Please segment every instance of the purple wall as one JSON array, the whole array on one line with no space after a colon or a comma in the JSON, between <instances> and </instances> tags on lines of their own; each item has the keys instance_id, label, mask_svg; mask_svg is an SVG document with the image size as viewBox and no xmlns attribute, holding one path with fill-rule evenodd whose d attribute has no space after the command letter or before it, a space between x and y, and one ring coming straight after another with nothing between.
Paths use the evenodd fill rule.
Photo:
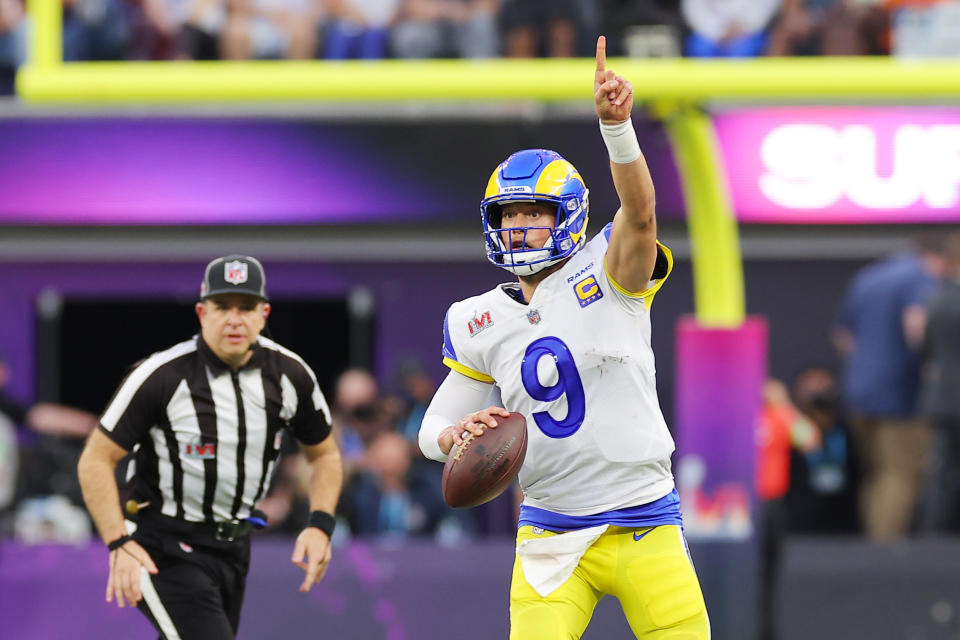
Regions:
<instances>
[{"instance_id":1,"label":"purple wall","mask_svg":"<svg viewBox=\"0 0 960 640\"><path fill-rule=\"evenodd\" d=\"M512 538L466 540L455 546L441 546L429 540L391 541L356 541L334 548L332 563L323 581L305 595L297 592L303 573L289 562L294 540L270 536L254 539L251 568L238 640L273 638L340 638L348 640L486 640L507 638L509 625L509 587L515 544ZM54 545L28 546L4 540L0 547L0 636L28 640L125 638L131 640L156 638L156 633L139 612L104 603L108 552L97 542L80 548ZM738 597L735 588L724 598L714 597L714 585L722 567L724 581L742 581L749 578L738 566L717 565L718 548L692 545L691 553L702 581L708 605ZM617 599L603 598L582 640L632 637ZM727 629L730 613L721 606L709 609L713 629ZM736 637L715 633L716 638Z\"/></svg>"},{"instance_id":2,"label":"purple wall","mask_svg":"<svg viewBox=\"0 0 960 640\"><path fill-rule=\"evenodd\" d=\"M296 592L303 573L289 562L293 539L263 538L254 541L252 562L238 640L321 637L363 640L429 640L433 639L484 640L508 637L509 583L514 556L512 539L468 541L467 547L441 547L430 541L387 542L354 542L334 550L333 560L324 580L307 595ZM0 545L0 617L3 637L23 639L48 639L157 638L141 613L104 603L108 555L100 543L80 548L50 545L31 547L3 541ZM629 631L618 605L610 598L598 608L585 639L625 637Z\"/></svg>"},{"instance_id":3,"label":"purple wall","mask_svg":"<svg viewBox=\"0 0 960 640\"><path fill-rule=\"evenodd\" d=\"M428 126L402 122L332 123L300 119L69 118L65 119L9 119L0 123L0 224L226 225L380 223L445 221L454 216L473 221L489 175L508 154L523 147L554 147L578 167L590 186L596 211L614 212L617 207L601 138L591 118L573 123L518 124L510 122L433 122ZM658 198L662 216L679 216L682 208L677 172L661 125L638 119L637 130L658 184Z\"/></svg>"}]
</instances>

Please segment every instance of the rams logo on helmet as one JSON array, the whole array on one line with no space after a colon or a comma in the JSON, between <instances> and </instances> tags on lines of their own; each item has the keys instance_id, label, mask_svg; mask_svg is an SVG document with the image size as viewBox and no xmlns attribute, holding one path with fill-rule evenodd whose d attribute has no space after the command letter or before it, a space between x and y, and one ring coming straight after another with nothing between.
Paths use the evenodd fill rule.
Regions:
<instances>
[{"instance_id":1,"label":"rams logo on helmet","mask_svg":"<svg viewBox=\"0 0 960 640\"><path fill-rule=\"evenodd\" d=\"M529 149L514 153L498 166L489 179L485 195L480 206L488 259L494 264L518 275L530 275L571 256L585 244L585 234L588 218L588 189L576 168L556 152L544 149ZM513 248L503 242L501 219L502 205L512 202L531 202L545 202L556 209L556 221L550 237L542 249L521 248ZM519 227L525 230L536 227Z\"/></svg>"}]
</instances>

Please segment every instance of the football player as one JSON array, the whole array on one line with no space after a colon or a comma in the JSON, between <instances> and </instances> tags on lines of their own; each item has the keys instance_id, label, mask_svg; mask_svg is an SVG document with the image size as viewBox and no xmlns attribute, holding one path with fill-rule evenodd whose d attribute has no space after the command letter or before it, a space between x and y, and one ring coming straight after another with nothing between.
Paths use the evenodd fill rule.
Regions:
<instances>
[{"instance_id":1,"label":"football player","mask_svg":"<svg viewBox=\"0 0 960 640\"><path fill-rule=\"evenodd\" d=\"M443 361L451 370L427 410L419 435L421 450L438 462L469 433L479 437L509 411L523 412L528 424L528 450L518 479L523 492L510 601L511 639L523 640L580 638L599 599L607 593L618 598L637 638L706 640L711 632L701 591L682 533L680 508L669 461L675 446L658 405L649 313L655 296L672 270L672 253L657 241L653 183L630 119L633 102L633 84L606 68L605 38L597 40L594 98L602 136L608 148L612 176L621 205L612 222L587 242L588 190L578 170L554 151L530 148L510 155L491 175L481 207L488 260L518 276L518 280L451 305L444 321ZM503 406L484 407L495 386L500 390Z\"/></svg>"}]
</instances>

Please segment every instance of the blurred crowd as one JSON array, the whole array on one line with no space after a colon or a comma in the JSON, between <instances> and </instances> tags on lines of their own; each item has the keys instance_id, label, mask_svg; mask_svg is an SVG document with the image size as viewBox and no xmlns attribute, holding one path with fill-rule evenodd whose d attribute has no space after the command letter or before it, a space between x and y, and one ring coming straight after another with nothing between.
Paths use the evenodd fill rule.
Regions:
<instances>
[{"instance_id":1,"label":"blurred crowd","mask_svg":"<svg viewBox=\"0 0 960 640\"><path fill-rule=\"evenodd\" d=\"M65 60L241 59L454 58L591 56L596 34L607 34L610 55L715 57L719 56L900 54L909 55L959 55L960 3L956 0L615 0L283 0L63 0L63 51ZM25 60L28 22L23 0L0 0L0 66L15 67Z\"/></svg>"},{"instance_id":2,"label":"blurred crowd","mask_svg":"<svg viewBox=\"0 0 960 640\"><path fill-rule=\"evenodd\" d=\"M892 54L905 57L960 57L960 0L555 0L547 3L540 0L63 0L63 56L66 61L107 60L393 59L592 56L597 34L608 36L608 54L638 57L730 57ZM26 61L29 20L24 0L0 0L0 94L12 92L15 69Z\"/></svg>"},{"instance_id":3,"label":"blurred crowd","mask_svg":"<svg viewBox=\"0 0 960 640\"><path fill-rule=\"evenodd\" d=\"M776 586L781 568L784 539L793 534L838 535L861 534L873 542L891 543L916 535L955 536L960 533L960 374L960 230L949 234L934 232L915 236L907 249L863 267L850 282L836 312L830 336L842 363L839 373L824 365L802 369L789 386L779 379L768 379L763 390L763 408L758 422L756 480L758 537L761 565L758 609L759 637L763 640L776 640Z\"/></svg>"},{"instance_id":4,"label":"blurred crowd","mask_svg":"<svg viewBox=\"0 0 960 640\"><path fill-rule=\"evenodd\" d=\"M756 485L768 528L779 532L836 533L862 533L872 540L885 543L917 534L960 534L960 381L960 233L933 233L914 236L910 248L866 266L855 276L838 308L831 336L842 364L837 373L826 366L812 366L800 372L790 386L774 378L764 388L764 408L760 426Z\"/></svg>"}]
</instances>

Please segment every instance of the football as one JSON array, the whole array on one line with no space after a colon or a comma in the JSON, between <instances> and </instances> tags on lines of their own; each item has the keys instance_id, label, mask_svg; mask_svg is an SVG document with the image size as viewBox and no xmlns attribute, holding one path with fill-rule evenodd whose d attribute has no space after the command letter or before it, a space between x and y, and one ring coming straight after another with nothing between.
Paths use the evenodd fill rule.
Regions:
<instances>
[{"instance_id":1,"label":"football","mask_svg":"<svg viewBox=\"0 0 960 640\"><path fill-rule=\"evenodd\" d=\"M466 435L463 444L452 449L443 469L442 486L444 498L448 505L457 508L468 508L478 506L499 496L513 481L522 466L527 446L527 430L525 417L519 413L511 413L508 418L497 417L497 428L486 428L482 436Z\"/></svg>"}]
</instances>

